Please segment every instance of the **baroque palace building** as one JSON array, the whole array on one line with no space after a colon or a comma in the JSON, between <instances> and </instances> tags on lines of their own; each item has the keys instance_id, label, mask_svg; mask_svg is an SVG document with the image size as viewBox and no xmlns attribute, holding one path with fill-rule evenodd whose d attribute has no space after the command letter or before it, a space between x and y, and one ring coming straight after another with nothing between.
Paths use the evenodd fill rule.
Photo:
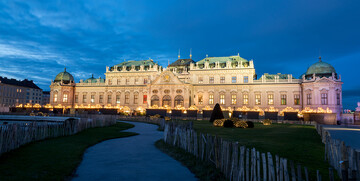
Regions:
<instances>
[{"instance_id":1,"label":"baroque palace building","mask_svg":"<svg viewBox=\"0 0 360 181\"><path fill-rule=\"evenodd\" d=\"M285 109L298 110L323 110L337 114L338 120L342 110L342 84L341 77L330 64L323 62L319 56L319 61L310 66L304 74L298 79L289 74L265 74L258 78L256 74L253 60L246 60L238 55L225 57L208 57L196 62L192 60L190 54L190 59L178 59L166 68L159 65L152 60L127 61L110 67L106 67L105 79L91 77L76 84L72 75L65 70L58 74L50 86L50 104L54 106L59 105L69 108L93 108L120 107L125 106L133 110L151 108L184 108L195 107L200 110L212 108L218 102L222 108L230 110L245 109L276 110L280 112Z\"/></svg>"}]
</instances>

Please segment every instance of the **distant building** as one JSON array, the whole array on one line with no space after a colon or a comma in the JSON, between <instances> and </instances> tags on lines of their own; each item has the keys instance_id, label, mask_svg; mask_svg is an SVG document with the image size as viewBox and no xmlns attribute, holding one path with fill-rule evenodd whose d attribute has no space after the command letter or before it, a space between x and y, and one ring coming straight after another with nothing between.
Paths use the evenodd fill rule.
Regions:
<instances>
[{"instance_id":1,"label":"distant building","mask_svg":"<svg viewBox=\"0 0 360 181\"><path fill-rule=\"evenodd\" d=\"M42 105L50 104L50 91L43 91L42 98Z\"/></svg>"},{"instance_id":2,"label":"distant building","mask_svg":"<svg viewBox=\"0 0 360 181\"><path fill-rule=\"evenodd\" d=\"M323 62L320 56L319 61L310 66L304 74L298 79L289 74L264 74L257 79L253 60L246 60L238 55L225 57L207 57L196 62L191 59L179 59L164 69L152 60L128 61L106 68L105 79L92 77L76 84L72 75L66 71L59 73L51 84L50 101L52 105L60 105L68 107L87 107L126 106L133 110L140 108L161 107L170 108L181 107L188 108L194 105L200 110L212 108L217 102L225 109L247 109L276 110L280 112L286 110L324 110L336 113L339 120L342 109L342 83L341 78L330 64Z\"/></svg>"},{"instance_id":3,"label":"distant building","mask_svg":"<svg viewBox=\"0 0 360 181\"><path fill-rule=\"evenodd\" d=\"M35 104L41 104L42 100L42 90L31 80L24 79L22 81L14 79L9 79L6 77L0 77L0 106L5 107L9 107L16 106L20 104L24 104L28 103Z\"/></svg>"}]
</instances>

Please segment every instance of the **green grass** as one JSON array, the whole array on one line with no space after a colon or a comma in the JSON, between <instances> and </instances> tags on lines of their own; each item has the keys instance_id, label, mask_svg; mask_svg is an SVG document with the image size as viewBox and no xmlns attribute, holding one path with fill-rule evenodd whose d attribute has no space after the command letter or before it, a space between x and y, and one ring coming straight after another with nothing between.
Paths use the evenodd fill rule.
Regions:
<instances>
[{"instance_id":1,"label":"green grass","mask_svg":"<svg viewBox=\"0 0 360 181\"><path fill-rule=\"evenodd\" d=\"M250 148L255 148L259 151L264 153L269 152L275 157L275 155L288 159L307 167L310 171L311 176L314 177L318 169L325 181L328 177L329 164L324 159L324 153L325 147L315 129L314 126L287 124L273 124L269 126L265 126L259 123L255 123L255 128L250 129L214 127L209 121L194 121L194 128L197 132L208 133L219 136L225 139L239 142L239 144Z\"/></svg>"},{"instance_id":2,"label":"green grass","mask_svg":"<svg viewBox=\"0 0 360 181\"><path fill-rule=\"evenodd\" d=\"M198 159L193 155L187 152L182 149L175 147L165 143L163 140L158 140L155 144L155 145L158 149L172 157L176 160L180 162L185 166L193 173L195 174L195 176L201 180L215 180L217 181L226 180L225 176L222 174L220 170L216 168L214 164L202 161Z\"/></svg>"},{"instance_id":3,"label":"green grass","mask_svg":"<svg viewBox=\"0 0 360 181\"><path fill-rule=\"evenodd\" d=\"M117 123L116 125L108 127L87 129L75 135L50 139L25 145L17 149L5 154L0 157L0 180L66 180L70 179L75 170L80 163L84 152L87 148L100 142L105 140L136 135L136 133L126 132L119 132L134 127L133 125L125 123Z\"/></svg>"}]
</instances>

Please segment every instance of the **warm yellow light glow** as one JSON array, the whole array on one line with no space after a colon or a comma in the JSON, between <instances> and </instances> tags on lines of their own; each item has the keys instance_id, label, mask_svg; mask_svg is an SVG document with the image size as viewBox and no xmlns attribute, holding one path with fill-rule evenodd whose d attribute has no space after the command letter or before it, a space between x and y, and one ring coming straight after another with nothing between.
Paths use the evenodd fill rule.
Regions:
<instances>
[{"instance_id":1,"label":"warm yellow light glow","mask_svg":"<svg viewBox=\"0 0 360 181\"><path fill-rule=\"evenodd\" d=\"M41 108L41 105L40 104L37 104L33 105L33 108Z\"/></svg>"},{"instance_id":2,"label":"warm yellow light glow","mask_svg":"<svg viewBox=\"0 0 360 181\"><path fill-rule=\"evenodd\" d=\"M23 107L28 108L32 108L32 105L29 103L28 103Z\"/></svg>"},{"instance_id":3,"label":"warm yellow light glow","mask_svg":"<svg viewBox=\"0 0 360 181\"><path fill-rule=\"evenodd\" d=\"M22 108L23 106L23 104L20 104L15 107L19 108Z\"/></svg>"},{"instance_id":4,"label":"warm yellow light glow","mask_svg":"<svg viewBox=\"0 0 360 181\"><path fill-rule=\"evenodd\" d=\"M278 109L275 108L271 106L267 109L265 109L265 112L278 112Z\"/></svg>"},{"instance_id":5,"label":"warm yellow light glow","mask_svg":"<svg viewBox=\"0 0 360 181\"><path fill-rule=\"evenodd\" d=\"M299 109L295 109L291 107L288 107L284 108L281 112L280 110L280 115L283 116L284 116L284 112L295 112L300 113Z\"/></svg>"},{"instance_id":6,"label":"warm yellow light glow","mask_svg":"<svg viewBox=\"0 0 360 181\"><path fill-rule=\"evenodd\" d=\"M237 110L236 111L246 112L250 111L250 108L249 108L245 106L244 106L240 108L235 109Z\"/></svg>"}]
</instances>

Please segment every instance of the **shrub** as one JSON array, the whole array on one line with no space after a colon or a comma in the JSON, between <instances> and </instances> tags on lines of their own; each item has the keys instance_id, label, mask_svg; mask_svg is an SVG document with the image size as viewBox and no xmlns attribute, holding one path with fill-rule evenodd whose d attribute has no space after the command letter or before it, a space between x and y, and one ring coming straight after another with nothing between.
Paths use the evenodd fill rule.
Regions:
<instances>
[{"instance_id":1,"label":"shrub","mask_svg":"<svg viewBox=\"0 0 360 181\"><path fill-rule=\"evenodd\" d=\"M230 128L232 128L234 125L233 121L229 119L226 119L224 122L223 127Z\"/></svg>"},{"instance_id":2,"label":"shrub","mask_svg":"<svg viewBox=\"0 0 360 181\"><path fill-rule=\"evenodd\" d=\"M242 121L238 118L233 118L235 117L229 119L232 121L233 121L233 123L237 122L238 121Z\"/></svg>"},{"instance_id":3,"label":"shrub","mask_svg":"<svg viewBox=\"0 0 360 181\"><path fill-rule=\"evenodd\" d=\"M247 125L246 121L238 120L240 121L236 121L234 124L235 127L240 128L248 128L248 123Z\"/></svg>"},{"instance_id":4,"label":"shrub","mask_svg":"<svg viewBox=\"0 0 360 181\"><path fill-rule=\"evenodd\" d=\"M273 122L269 119L265 119L264 121L263 119L263 125L271 125L272 123Z\"/></svg>"},{"instance_id":5,"label":"shrub","mask_svg":"<svg viewBox=\"0 0 360 181\"><path fill-rule=\"evenodd\" d=\"M224 124L224 119L216 119L213 123L214 126L217 127L222 127Z\"/></svg>"},{"instance_id":6,"label":"shrub","mask_svg":"<svg viewBox=\"0 0 360 181\"><path fill-rule=\"evenodd\" d=\"M248 128L254 128L254 123L251 121L246 121L247 125L248 123Z\"/></svg>"},{"instance_id":7,"label":"shrub","mask_svg":"<svg viewBox=\"0 0 360 181\"><path fill-rule=\"evenodd\" d=\"M224 118L220 105L217 103L214 108L213 110L209 121L211 122L215 122L213 121L217 119L222 119Z\"/></svg>"},{"instance_id":8,"label":"shrub","mask_svg":"<svg viewBox=\"0 0 360 181\"><path fill-rule=\"evenodd\" d=\"M171 119L171 118L166 116L165 119L166 121L170 121Z\"/></svg>"}]
</instances>

